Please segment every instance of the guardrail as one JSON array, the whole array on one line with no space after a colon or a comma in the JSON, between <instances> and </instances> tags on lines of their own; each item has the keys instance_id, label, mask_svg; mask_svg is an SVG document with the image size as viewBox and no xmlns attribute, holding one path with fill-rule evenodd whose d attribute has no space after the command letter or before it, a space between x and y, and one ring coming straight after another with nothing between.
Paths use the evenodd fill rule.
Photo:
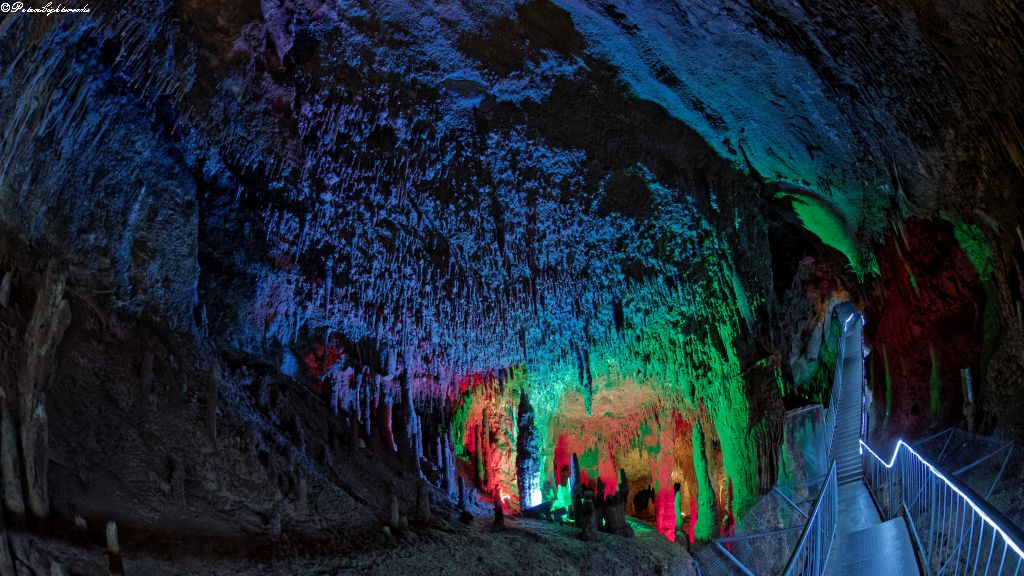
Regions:
<instances>
[{"instance_id":1,"label":"guardrail","mask_svg":"<svg viewBox=\"0 0 1024 576\"><path fill-rule=\"evenodd\" d=\"M838 487L836 462L831 460L831 450L837 427L843 387L843 365L845 357L845 343L850 322L861 315L851 308L851 313L843 320L835 319L842 323L837 350L837 362L834 380L824 420L824 435L822 445L822 461L830 463L810 514L806 513L777 487L772 490L798 513L806 517L806 522L801 526L788 527L742 535L714 539L711 544L731 566L745 576L776 573L780 567L786 576L819 576L824 573L838 525ZM748 546L752 543L782 540L799 530L800 534L784 568L777 564L779 557L774 554L754 555L730 551L730 547ZM740 559L738 555L742 556L749 564Z\"/></svg>"},{"instance_id":2,"label":"guardrail","mask_svg":"<svg viewBox=\"0 0 1024 576\"><path fill-rule=\"evenodd\" d=\"M838 508L838 488L836 474L836 463L832 461L828 474L795 549L783 573L785 576L798 575L816 576L824 573L828 557L837 528Z\"/></svg>"},{"instance_id":3,"label":"guardrail","mask_svg":"<svg viewBox=\"0 0 1024 576\"><path fill-rule=\"evenodd\" d=\"M796 575L820 576L825 571L827 560L836 531L838 512L838 488L835 462L831 457L832 446L838 421L843 383L843 367L845 359L846 339L850 321L858 317L859 313L854 311L843 322L837 349L837 364L824 427L825 436L823 444L824 461L831 462L826 478L799 540L783 572L785 576Z\"/></svg>"},{"instance_id":4,"label":"guardrail","mask_svg":"<svg viewBox=\"0 0 1024 576\"><path fill-rule=\"evenodd\" d=\"M902 440L898 441L891 459L887 463L861 439L860 444L866 484L887 520L902 513L906 518L926 574L1018 575L1024 568L1024 552L1021 545L1024 539L1014 526L970 489L920 455Z\"/></svg>"},{"instance_id":5,"label":"guardrail","mask_svg":"<svg viewBox=\"0 0 1024 576\"><path fill-rule=\"evenodd\" d=\"M846 327L845 325L840 333L839 342L837 348L837 364L831 393L828 406L825 415L824 430L825 436L823 444L823 462L828 462L830 459L833 440L838 422L837 417L838 405L841 397L840 394L842 387L842 366L845 353Z\"/></svg>"}]
</instances>

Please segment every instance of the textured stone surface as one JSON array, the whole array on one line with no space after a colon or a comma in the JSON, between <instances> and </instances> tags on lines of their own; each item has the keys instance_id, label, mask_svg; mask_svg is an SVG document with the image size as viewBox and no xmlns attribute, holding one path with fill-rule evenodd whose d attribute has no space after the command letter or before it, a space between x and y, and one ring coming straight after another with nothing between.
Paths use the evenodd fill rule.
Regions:
<instances>
[{"instance_id":1,"label":"textured stone surface","mask_svg":"<svg viewBox=\"0 0 1024 576\"><path fill-rule=\"evenodd\" d=\"M977 368L979 421L986 430L1023 430L1016 380L1024 366L1024 281L1021 11L1018 1L659 2L363 2L306 0L130 0L77 16L0 15L0 199L0 381L4 389L3 481L20 485L16 435L45 403L42 445L49 484L37 477L25 495L4 491L7 514L46 513L37 488L49 492L53 545L30 542L16 548L47 571L47 550L89 533L92 559L104 525L116 520L130 573L133 554L172 574L164 550L232 562L366 553L352 565L367 566L395 541L380 541L393 494L404 512L431 500L451 514L458 485L469 515L487 515L471 485L519 504L515 478L520 391L528 388L538 435L535 485L556 484L574 451L576 479L613 490L619 467L629 470L636 491L652 483L661 499L680 481L692 512L689 531L717 532L774 480L783 408L821 398L830 307L848 297L866 306L873 367L890 354L891 384L874 374L876 400L890 396L880 435L917 430L959 419L959 367ZM461 545L496 551L460 526L408 532L400 517L390 532L420 558ZM62 337L33 336L65 315L36 312L36 295L52 293L46 270L65 271L62 297L75 312ZM664 498L654 511L658 528L674 537L679 516ZM648 572L654 560L613 566L599 553L594 570ZM15 375L26 373L46 403L24 396ZM532 538L510 529L501 536L516 551ZM73 573L91 573L60 551L51 554ZM437 483L424 499L419 474ZM629 488L615 504L630 508Z\"/></svg>"}]
</instances>

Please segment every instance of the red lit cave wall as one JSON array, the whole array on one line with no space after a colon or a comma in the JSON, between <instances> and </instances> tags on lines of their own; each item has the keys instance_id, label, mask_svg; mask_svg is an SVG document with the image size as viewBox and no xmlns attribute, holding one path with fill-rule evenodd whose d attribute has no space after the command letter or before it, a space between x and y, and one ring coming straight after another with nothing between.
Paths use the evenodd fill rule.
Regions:
<instances>
[{"instance_id":1,"label":"red lit cave wall","mask_svg":"<svg viewBox=\"0 0 1024 576\"><path fill-rule=\"evenodd\" d=\"M871 347L866 374L872 393L871 428L875 439L920 435L930 429L965 421L962 369L971 368L976 406L980 400L982 342L985 332L986 290L972 257L959 245L954 225L943 220L910 219L905 222L901 231L890 233L878 256L880 268L879 304L867 309L866 343Z\"/></svg>"}]
</instances>

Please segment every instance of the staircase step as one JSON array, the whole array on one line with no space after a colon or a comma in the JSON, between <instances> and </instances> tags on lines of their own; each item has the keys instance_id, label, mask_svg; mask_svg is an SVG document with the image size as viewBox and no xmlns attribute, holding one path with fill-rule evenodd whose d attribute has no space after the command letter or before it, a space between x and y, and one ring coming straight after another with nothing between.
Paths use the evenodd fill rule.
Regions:
<instances>
[{"instance_id":1,"label":"staircase step","mask_svg":"<svg viewBox=\"0 0 1024 576\"><path fill-rule=\"evenodd\" d=\"M828 561L827 574L867 574L878 576L909 574L919 574L920 572L909 533L902 517L894 519L857 531L839 535L834 543Z\"/></svg>"},{"instance_id":2,"label":"staircase step","mask_svg":"<svg viewBox=\"0 0 1024 576\"><path fill-rule=\"evenodd\" d=\"M837 484L841 485L856 482L861 482L863 478L862 474L858 473L859 474L850 474L839 477L837 477Z\"/></svg>"}]
</instances>

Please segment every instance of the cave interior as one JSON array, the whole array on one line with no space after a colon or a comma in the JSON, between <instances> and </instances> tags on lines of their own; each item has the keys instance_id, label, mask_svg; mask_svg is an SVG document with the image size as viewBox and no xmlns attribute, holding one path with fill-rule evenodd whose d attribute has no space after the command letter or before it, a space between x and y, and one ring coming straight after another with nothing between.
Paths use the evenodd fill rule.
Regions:
<instances>
[{"instance_id":1,"label":"cave interior","mask_svg":"<svg viewBox=\"0 0 1024 576\"><path fill-rule=\"evenodd\" d=\"M746 531L766 497L827 472L818 450L847 350L847 316L862 334L864 442L889 455L903 438L940 460L1000 450L963 482L990 482L989 504L1016 523L1024 510L1024 464L1010 456L1024 438L1024 9L1020 0L646 0L123 0L116 2L0 6L0 576L242 574L698 574L700 551ZM793 549L788 542L759 553L785 563Z\"/></svg>"}]
</instances>

